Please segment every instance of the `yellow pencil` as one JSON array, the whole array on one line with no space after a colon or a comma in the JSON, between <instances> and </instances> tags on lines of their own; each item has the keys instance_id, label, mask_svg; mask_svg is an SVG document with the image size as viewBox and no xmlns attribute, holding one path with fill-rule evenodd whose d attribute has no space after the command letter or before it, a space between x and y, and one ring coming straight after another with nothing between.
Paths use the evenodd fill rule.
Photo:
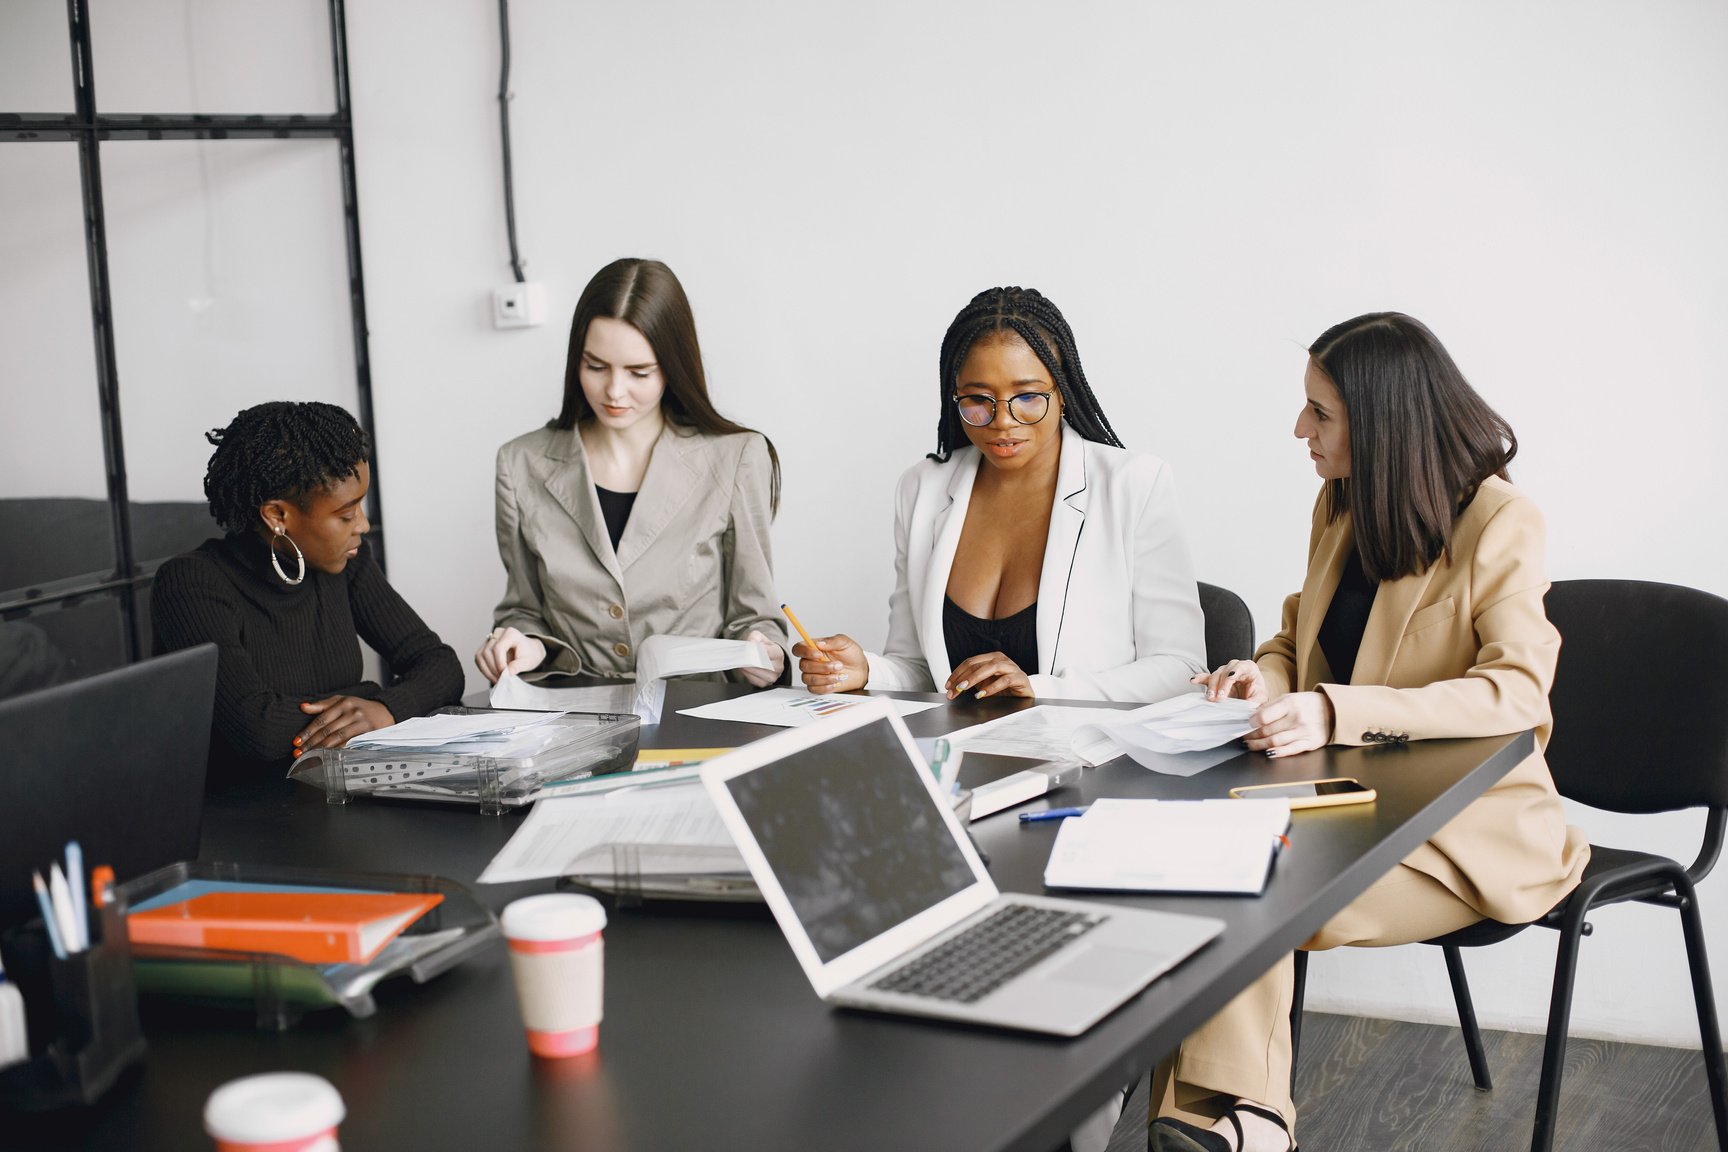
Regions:
<instances>
[{"instance_id":1,"label":"yellow pencil","mask_svg":"<svg viewBox=\"0 0 1728 1152\"><path fill-rule=\"evenodd\" d=\"M825 649L819 647L787 604L782 603L781 609L791 622L804 642L814 653L818 653L832 661L833 657L827 653Z\"/></svg>"}]
</instances>

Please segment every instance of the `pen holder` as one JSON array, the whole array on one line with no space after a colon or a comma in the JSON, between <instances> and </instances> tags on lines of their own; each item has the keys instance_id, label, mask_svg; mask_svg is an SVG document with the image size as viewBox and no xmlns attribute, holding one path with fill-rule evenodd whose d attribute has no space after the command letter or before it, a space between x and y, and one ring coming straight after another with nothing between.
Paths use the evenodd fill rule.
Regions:
<instances>
[{"instance_id":1,"label":"pen holder","mask_svg":"<svg viewBox=\"0 0 1728 1152\"><path fill-rule=\"evenodd\" d=\"M32 1056L26 1061L0 1070L0 1108L31 1112L92 1103L111 1087L123 1070L143 1057L146 1047L139 1023L130 952L124 921L113 904L92 910L93 939L89 949L56 960L39 921L27 924L6 938L7 975L16 982L25 1000Z\"/></svg>"}]
</instances>

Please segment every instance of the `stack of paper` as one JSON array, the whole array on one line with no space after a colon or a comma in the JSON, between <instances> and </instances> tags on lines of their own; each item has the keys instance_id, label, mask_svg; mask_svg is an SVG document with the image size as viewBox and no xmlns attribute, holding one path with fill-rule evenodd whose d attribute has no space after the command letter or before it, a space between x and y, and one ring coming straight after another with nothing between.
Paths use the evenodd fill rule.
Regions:
<instances>
[{"instance_id":1,"label":"stack of paper","mask_svg":"<svg viewBox=\"0 0 1728 1152\"><path fill-rule=\"evenodd\" d=\"M1192 801L1105 799L1094 802L1083 816L1064 819L1043 877L1048 887L1102 890L1260 894L1290 822L1289 802L1279 799L1212 799Z\"/></svg>"},{"instance_id":2,"label":"stack of paper","mask_svg":"<svg viewBox=\"0 0 1728 1152\"><path fill-rule=\"evenodd\" d=\"M539 750L557 731L538 731L557 719L557 713L531 712L490 712L474 714L440 714L418 717L353 737L347 744L347 748L408 754L432 752L453 755L480 755L502 757L526 755Z\"/></svg>"}]
</instances>

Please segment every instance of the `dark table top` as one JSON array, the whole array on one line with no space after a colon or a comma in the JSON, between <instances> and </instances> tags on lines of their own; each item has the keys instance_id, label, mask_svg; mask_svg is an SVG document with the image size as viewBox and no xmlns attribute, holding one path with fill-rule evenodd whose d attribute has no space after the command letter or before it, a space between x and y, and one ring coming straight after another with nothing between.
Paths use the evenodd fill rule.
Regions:
<instances>
[{"instance_id":1,"label":"dark table top","mask_svg":"<svg viewBox=\"0 0 1728 1152\"><path fill-rule=\"evenodd\" d=\"M236 1076L288 1068L319 1072L339 1087L348 1109L340 1137L346 1152L406 1148L757 1149L1051 1149L1113 1089L1129 1082L1531 752L1533 737L1521 735L1365 748L1331 748L1274 762L1246 752L1187 779L1155 774L1124 758L1085 772L1079 785L971 825L1002 890L1037 892L1057 823L1020 824L1015 812L1112 796L1184 798L1222 796L1233 785L1352 775L1378 790L1376 803L1296 813L1291 842L1262 897L1097 896L1101 899L1219 917L1228 925L1223 935L1078 1039L1064 1040L829 1009L815 997L773 920L760 907L668 905L613 909L606 933L606 1014L596 1055L564 1061L538 1061L526 1051L503 947L493 947L422 986L400 979L379 986L377 1015L356 1021L337 1009L313 1014L284 1034L253 1032L250 1017L152 999L144 1002L149 1057L94 1107L42 1117L0 1117L0 1148L180 1149L201 1147L201 1106L214 1087ZM520 814L491 817L443 805L364 801L333 807L304 785L271 782L207 805L202 859L439 874L469 885L493 910L552 883L477 886L472 881L520 825ZM738 690L710 682L673 684L664 723L643 742L664 747L731 746L773 731L677 716L674 711ZM1029 705L1030 701L959 702L907 718L914 735L936 735Z\"/></svg>"}]
</instances>

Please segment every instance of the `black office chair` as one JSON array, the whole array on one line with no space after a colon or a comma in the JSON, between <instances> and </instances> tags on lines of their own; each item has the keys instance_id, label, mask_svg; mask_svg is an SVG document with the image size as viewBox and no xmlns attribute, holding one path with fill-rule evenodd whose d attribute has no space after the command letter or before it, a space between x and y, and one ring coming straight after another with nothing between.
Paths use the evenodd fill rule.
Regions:
<instances>
[{"instance_id":1,"label":"black office chair","mask_svg":"<svg viewBox=\"0 0 1728 1152\"><path fill-rule=\"evenodd\" d=\"M1224 588L1199 581L1198 588L1204 623L1207 669L1211 670L1232 659L1251 659L1255 648L1253 618L1246 604L1239 596Z\"/></svg>"},{"instance_id":2,"label":"black office chair","mask_svg":"<svg viewBox=\"0 0 1728 1152\"><path fill-rule=\"evenodd\" d=\"M1599 809L1627 813L1652 813L1704 807L1708 812L1702 847L1690 868L1664 856L1596 845L1577 889L1535 924L1560 932L1531 1152L1549 1152L1552 1146L1579 943L1594 930L1585 918L1596 907L1630 901L1676 908L1681 918L1719 1147L1728 1152L1728 1112L1723 1051L1695 888L1718 860L1728 822L1728 600L1692 588L1633 580L1555 581L1546 599L1547 614L1564 639L1550 701L1555 724L1546 757L1560 794ZM1486 921L1426 942L1444 950L1475 1083L1483 1091L1492 1086L1459 949L1497 943L1530 926ZM1296 953L1293 1046L1298 1039L1307 955Z\"/></svg>"}]
</instances>

